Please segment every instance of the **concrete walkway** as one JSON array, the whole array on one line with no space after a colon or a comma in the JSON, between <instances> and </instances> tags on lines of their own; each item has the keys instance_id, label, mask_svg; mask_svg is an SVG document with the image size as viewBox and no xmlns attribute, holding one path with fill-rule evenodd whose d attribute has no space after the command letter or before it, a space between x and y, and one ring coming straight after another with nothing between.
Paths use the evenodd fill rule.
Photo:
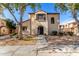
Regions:
<instances>
[{"instance_id":1,"label":"concrete walkway","mask_svg":"<svg viewBox=\"0 0 79 59\"><path fill-rule=\"evenodd\" d=\"M49 46L39 49L38 54L38 56L79 56L79 45L60 45L54 46L56 45L49 45L51 46L47 45Z\"/></svg>"},{"instance_id":2,"label":"concrete walkway","mask_svg":"<svg viewBox=\"0 0 79 59\"><path fill-rule=\"evenodd\" d=\"M0 56L79 56L79 45L56 45L58 46L54 45L48 45L47 41L46 41L44 36L38 36L37 39L38 39L36 45L32 45L18 46L0 46Z\"/></svg>"}]
</instances>

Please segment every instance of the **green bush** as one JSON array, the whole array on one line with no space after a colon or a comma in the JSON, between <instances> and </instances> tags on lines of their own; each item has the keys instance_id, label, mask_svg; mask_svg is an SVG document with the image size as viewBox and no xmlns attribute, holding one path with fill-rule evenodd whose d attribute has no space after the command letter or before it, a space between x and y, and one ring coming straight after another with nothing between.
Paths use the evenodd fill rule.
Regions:
<instances>
[{"instance_id":1,"label":"green bush","mask_svg":"<svg viewBox=\"0 0 79 59\"><path fill-rule=\"evenodd\" d=\"M57 35L57 31L52 31L51 35Z\"/></svg>"},{"instance_id":2,"label":"green bush","mask_svg":"<svg viewBox=\"0 0 79 59\"><path fill-rule=\"evenodd\" d=\"M59 36L63 36L64 34L64 32L59 32Z\"/></svg>"},{"instance_id":3,"label":"green bush","mask_svg":"<svg viewBox=\"0 0 79 59\"><path fill-rule=\"evenodd\" d=\"M67 32L68 35L73 36L73 32Z\"/></svg>"},{"instance_id":4,"label":"green bush","mask_svg":"<svg viewBox=\"0 0 79 59\"><path fill-rule=\"evenodd\" d=\"M17 34L18 33L12 33L11 36L13 36Z\"/></svg>"}]
</instances>

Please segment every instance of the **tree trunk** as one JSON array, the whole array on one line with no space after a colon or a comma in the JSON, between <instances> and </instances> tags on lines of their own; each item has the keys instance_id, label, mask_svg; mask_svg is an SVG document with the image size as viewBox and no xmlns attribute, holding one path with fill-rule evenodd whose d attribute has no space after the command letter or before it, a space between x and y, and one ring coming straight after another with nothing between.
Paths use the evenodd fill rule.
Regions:
<instances>
[{"instance_id":1,"label":"tree trunk","mask_svg":"<svg viewBox=\"0 0 79 59\"><path fill-rule=\"evenodd\" d=\"M22 32L22 24L19 24L19 28L18 33L19 40L22 40L23 39Z\"/></svg>"},{"instance_id":2,"label":"tree trunk","mask_svg":"<svg viewBox=\"0 0 79 59\"><path fill-rule=\"evenodd\" d=\"M20 9L19 7L20 11L20 18L19 29L19 40L22 40L23 39L22 28L22 20L23 14L22 7L23 7L20 3Z\"/></svg>"}]
</instances>

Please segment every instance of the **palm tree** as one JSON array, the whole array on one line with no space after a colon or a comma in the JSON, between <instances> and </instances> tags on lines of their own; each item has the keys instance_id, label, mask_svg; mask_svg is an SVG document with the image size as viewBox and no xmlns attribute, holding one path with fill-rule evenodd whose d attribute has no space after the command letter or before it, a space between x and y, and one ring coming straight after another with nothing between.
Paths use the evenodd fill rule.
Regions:
<instances>
[{"instance_id":1,"label":"palm tree","mask_svg":"<svg viewBox=\"0 0 79 59\"><path fill-rule=\"evenodd\" d=\"M13 16L15 21L16 21L19 26L18 35L19 39L22 39L22 26L23 18L22 20L24 12L27 6L31 6L31 7L34 11L36 6L40 8L40 4L27 3L17 3L13 4L7 3L9 4L5 3L2 3L0 6L4 7L4 8L8 9L8 10L12 16ZM14 14L14 9L16 9L17 12L18 10L20 15L20 19L19 22Z\"/></svg>"}]
</instances>

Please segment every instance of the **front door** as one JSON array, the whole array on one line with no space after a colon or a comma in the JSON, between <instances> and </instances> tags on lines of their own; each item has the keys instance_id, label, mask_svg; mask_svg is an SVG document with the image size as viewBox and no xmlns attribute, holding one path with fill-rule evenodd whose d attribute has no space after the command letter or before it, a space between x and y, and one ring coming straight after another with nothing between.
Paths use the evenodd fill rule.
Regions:
<instances>
[{"instance_id":1,"label":"front door","mask_svg":"<svg viewBox=\"0 0 79 59\"><path fill-rule=\"evenodd\" d=\"M39 35L43 35L44 34L44 30L42 26L39 26L38 29L38 33Z\"/></svg>"}]
</instances>

